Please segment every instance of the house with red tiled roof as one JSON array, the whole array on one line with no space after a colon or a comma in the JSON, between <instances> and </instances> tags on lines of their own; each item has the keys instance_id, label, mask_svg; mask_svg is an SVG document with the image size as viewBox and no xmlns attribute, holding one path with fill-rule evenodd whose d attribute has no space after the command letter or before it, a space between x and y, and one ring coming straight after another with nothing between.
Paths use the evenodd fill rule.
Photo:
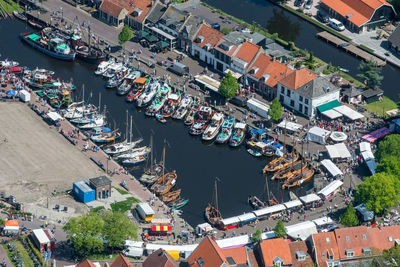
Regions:
<instances>
[{"instance_id":1,"label":"house with red tiled roof","mask_svg":"<svg viewBox=\"0 0 400 267\"><path fill-rule=\"evenodd\" d=\"M169 253L162 249L158 249L148 256L146 260L143 263L143 267L178 267L179 265L172 257Z\"/></svg>"},{"instance_id":2,"label":"house with red tiled roof","mask_svg":"<svg viewBox=\"0 0 400 267\"><path fill-rule=\"evenodd\" d=\"M295 242L290 242L289 245L291 255L292 259L292 267L312 267L313 265L313 261L311 256L309 255L307 246L305 241L297 241Z\"/></svg>"},{"instance_id":3,"label":"house with red tiled roof","mask_svg":"<svg viewBox=\"0 0 400 267\"><path fill-rule=\"evenodd\" d=\"M195 58L202 61L211 66L214 66L214 58L213 49L218 43L224 35L219 31L211 27L205 23L203 23L200 28L192 43L191 48L191 55Z\"/></svg>"},{"instance_id":4,"label":"house with red tiled roof","mask_svg":"<svg viewBox=\"0 0 400 267\"><path fill-rule=\"evenodd\" d=\"M110 266L111 267L134 267L134 265L128 261L128 259L121 254L119 254L119 255Z\"/></svg>"},{"instance_id":5,"label":"house with red tiled roof","mask_svg":"<svg viewBox=\"0 0 400 267\"><path fill-rule=\"evenodd\" d=\"M87 259L83 261L76 265L75 267L98 267L99 265L98 263L96 264L91 261Z\"/></svg>"},{"instance_id":6,"label":"house with red tiled roof","mask_svg":"<svg viewBox=\"0 0 400 267\"><path fill-rule=\"evenodd\" d=\"M196 249L192 252L187 261L190 266L199 267L226 267L230 266L230 265L224 254L222 249L208 236L203 239Z\"/></svg>"},{"instance_id":7,"label":"house with red tiled roof","mask_svg":"<svg viewBox=\"0 0 400 267\"><path fill-rule=\"evenodd\" d=\"M291 266L293 262L289 245L290 241L286 239L280 238L271 239L261 240L257 245L256 249L258 253L261 262L259 263L263 266Z\"/></svg>"},{"instance_id":8,"label":"house with red tiled roof","mask_svg":"<svg viewBox=\"0 0 400 267\"><path fill-rule=\"evenodd\" d=\"M327 232L325 233L320 233L311 235L308 240L312 249L310 252L312 256L314 261L318 266L322 267L339 266L340 257L339 256L339 251L334 232Z\"/></svg>"},{"instance_id":9,"label":"house with red tiled roof","mask_svg":"<svg viewBox=\"0 0 400 267\"><path fill-rule=\"evenodd\" d=\"M381 251L389 249L396 245L400 245L400 225L395 225L393 226L379 227L369 228L370 235L371 235L374 241L374 243L373 247Z\"/></svg>"},{"instance_id":10,"label":"house with red tiled roof","mask_svg":"<svg viewBox=\"0 0 400 267\"><path fill-rule=\"evenodd\" d=\"M340 20L351 30L356 32L360 32L368 30L372 30L380 26L384 25L387 21L391 20L395 17L396 13L393 7L389 3L384 0L321 0L321 7L327 10L330 16L334 17Z\"/></svg>"},{"instance_id":11,"label":"house with red tiled roof","mask_svg":"<svg viewBox=\"0 0 400 267\"><path fill-rule=\"evenodd\" d=\"M233 53L232 62L230 67L234 71L241 74L245 74L247 71L249 67L255 60L258 55L263 52L262 48L248 41L239 45L237 50Z\"/></svg>"},{"instance_id":12,"label":"house with red tiled roof","mask_svg":"<svg viewBox=\"0 0 400 267\"><path fill-rule=\"evenodd\" d=\"M264 53L260 53L248 69L247 73L247 77L248 81L250 87L254 89L266 97L266 98L271 100L276 97L277 93L277 85L279 80L281 80L294 71L288 66L280 62L275 60Z\"/></svg>"},{"instance_id":13,"label":"house with red tiled roof","mask_svg":"<svg viewBox=\"0 0 400 267\"><path fill-rule=\"evenodd\" d=\"M280 102L291 110L296 111L308 117L314 117L317 112L317 107L330 102L339 100L340 93L340 89L323 77L318 76L306 68L302 68L289 74L284 78L278 81L277 90L277 96Z\"/></svg>"},{"instance_id":14,"label":"house with red tiled roof","mask_svg":"<svg viewBox=\"0 0 400 267\"><path fill-rule=\"evenodd\" d=\"M152 0L104 0L99 7L99 18L107 23L116 27L120 27L125 24L135 29L143 29L144 22L147 16L152 8Z\"/></svg>"}]
</instances>

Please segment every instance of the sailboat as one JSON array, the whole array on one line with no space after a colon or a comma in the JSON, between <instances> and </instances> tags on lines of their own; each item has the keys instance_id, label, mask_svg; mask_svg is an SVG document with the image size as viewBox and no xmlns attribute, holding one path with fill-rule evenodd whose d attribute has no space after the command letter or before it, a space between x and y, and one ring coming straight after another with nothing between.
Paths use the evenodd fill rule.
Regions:
<instances>
[{"instance_id":1,"label":"sailboat","mask_svg":"<svg viewBox=\"0 0 400 267\"><path fill-rule=\"evenodd\" d=\"M162 175L162 165L160 164L154 164L153 142L153 138L154 137L150 136L150 167L144 171L143 175L140 177L140 181L146 184L150 184L154 183L157 178Z\"/></svg>"},{"instance_id":2,"label":"sailboat","mask_svg":"<svg viewBox=\"0 0 400 267\"><path fill-rule=\"evenodd\" d=\"M176 171L165 173L165 154L166 148L164 145L163 154L163 161L162 176L151 186L151 190L157 195L163 195L169 192L171 188L175 185L177 177Z\"/></svg>"},{"instance_id":3,"label":"sailboat","mask_svg":"<svg viewBox=\"0 0 400 267\"><path fill-rule=\"evenodd\" d=\"M177 189L179 190L172 191L165 194L161 196L161 200L166 203L168 203L177 199L178 198L179 198L181 191L181 189Z\"/></svg>"},{"instance_id":4,"label":"sailboat","mask_svg":"<svg viewBox=\"0 0 400 267\"><path fill-rule=\"evenodd\" d=\"M128 111L126 111L126 120L127 118L126 125L126 140L123 142L115 144L111 146L107 146L102 150L109 155L116 155L121 154L127 152L136 147L139 143L143 141L143 139L141 138L137 140L133 141L132 140L132 132L133 126L132 122L133 120L131 115L130 122L130 129L129 142L128 139Z\"/></svg>"},{"instance_id":5,"label":"sailboat","mask_svg":"<svg viewBox=\"0 0 400 267\"><path fill-rule=\"evenodd\" d=\"M217 186L217 178L215 179L214 190L214 205L210 203L206 206L205 211L205 217L208 222L212 225L214 226L218 226L222 217L222 216L219 210L218 209L218 205Z\"/></svg>"}]
</instances>

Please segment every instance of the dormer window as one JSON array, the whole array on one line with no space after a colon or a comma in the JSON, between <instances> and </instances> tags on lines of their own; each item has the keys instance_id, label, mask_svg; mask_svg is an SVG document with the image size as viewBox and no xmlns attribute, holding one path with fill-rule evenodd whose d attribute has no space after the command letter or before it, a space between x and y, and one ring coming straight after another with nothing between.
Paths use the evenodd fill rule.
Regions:
<instances>
[{"instance_id":1,"label":"dormer window","mask_svg":"<svg viewBox=\"0 0 400 267\"><path fill-rule=\"evenodd\" d=\"M206 43L208 44L205 44L203 48L204 50L209 51L211 48L212 47L210 43Z\"/></svg>"},{"instance_id":2,"label":"dormer window","mask_svg":"<svg viewBox=\"0 0 400 267\"><path fill-rule=\"evenodd\" d=\"M255 67L250 70L250 74L256 74L259 69L258 67Z\"/></svg>"},{"instance_id":3,"label":"dormer window","mask_svg":"<svg viewBox=\"0 0 400 267\"><path fill-rule=\"evenodd\" d=\"M333 260L334 257L333 252L334 251L329 251L329 249L327 249L327 258Z\"/></svg>"},{"instance_id":4,"label":"dormer window","mask_svg":"<svg viewBox=\"0 0 400 267\"><path fill-rule=\"evenodd\" d=\"M305 255L304 251L296 251L296 257L298 261L304 261L306 258L306 253Z\"/></svg>"},{"instance_id":5,"label":"dormer window","mask_svg":"<svg viewBox=\"0 0 400 267\"><path fill-rule=\"evenodd\" d=\"M354 257L354 250L352 249L348 249L345 251L346 257Z\"/></svg>"},{"instance_id":6,"label":"dormer window","mask_svg":"<svg viewBox=\"0 0 400 267\"><path fill-rule=\"evenodd\" d=\"M204 264L204 262L201 257L197 260L197 263L200 264L198 265L202 267Z\"/></svg>"},{"instance_id":7,"label":"dormer window","mask_svg":"<svg viewBox=\"0 0 400 267\"><path fill-rule=\"evenodd\" d=\"M363 248L362 250L363 256L371 256L372 255L371 248Z\"/></svg>"},{"instance_id":8,"label":"dormer window","mask_svg":"<svg viewBox=\"0 0 400 267\"><path fill-rule=\"evenodd\" d=\"M392 236L389 236L388 238L389 242L393 242L393 240Z\"/></svg>"},{"instance_id":9,"label":"dormer window","mask_svg":"<svg viewBox=\"0 0 400 267\"><path fill-rule=\"evenodd\" d=\"M202 43L204 40L204 36L198 36L195 41L197 43Z\"/></svg>"},{"instance_id":10,"label":"dormer window","mask_svg":"<svg viewBox=\"0 0 400 267\"><path fill-rule=\"evenodd\" d=\"M283 259L279 258L281 257L276 256L273 261L275 267L276 266L281 267L283 263Z\"/></svg>"}]
</instances>

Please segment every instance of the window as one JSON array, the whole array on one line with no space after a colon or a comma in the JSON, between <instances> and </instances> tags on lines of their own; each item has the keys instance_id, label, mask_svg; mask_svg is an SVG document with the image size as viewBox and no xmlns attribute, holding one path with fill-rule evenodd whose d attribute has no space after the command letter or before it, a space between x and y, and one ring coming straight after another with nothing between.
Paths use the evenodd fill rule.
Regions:
<instances>
[{"instance_id":1,"label":"window","mask_svg":"<svg viewBox=\"0 0 400 267\"><path fill-rule=\"evenodd\" d=\"M346 256L349 257L354 257L354 250L352 249L347 249L345 252Z\"/></svg>"},{"instance_id":2,"label":"window","mask_svg":"<svg viewBox=\"0 0 400 267\"><path fill-rule=\"evenodd\" d=\"M327 258L329 259L333 259L333 255L333 251L331 251L332 253L330 253L329 249L327 249Z\"/></svg>"},{"instance_id":3,"label":"window","mask_svg":"<svg viewBox=\"0 0 400 267\"><path fill-rule=\"evenodd\" d=\"M308 99L306 97L305 102L305 104L308 105Z\"/></svg>"},{"instance_id":4,"label":"window","mask_svg":"<svg viewBox=\"0 0 400 267\"><path fill-rule=\"evenodd\" d=\"M371 250L370 248L363 248L362 250L363 256L371 256L372 255Z\"/></svg>"},{"instance_id":5,"label":"window","mask_svg":"<svg viewBox=\"0 0 400 267\"><path fill-rule=\"evenodd\" d=\"M362 237L365 241L366 239L366 235L364 234L362 234Z\"/></svg>"},{"instance_id":6,"label":"window","mask_svg":"<svg viewBox=\"0 0 400 267\"><path fill-rule=\"evenodd\" d=\"M294 100L291 100L290 102L290 106L294 107Z\"/></svg>"},{"instance_id":7,"label":"window","mask_svg":"<svg viewBox=\"0 0 400 267\"><path fill-rule=\"evenodd\" d=\"M302 114L303 110L303 105L301 104L299 104L299 112L301 112Z\"/></svg>"},{"instance_id":8,"label":"window","mask_svg":"<svg viewBox=\"0 0 400 267\"><path fill-rule=\"evenodd\" d=\"M392 236L389 236L388 238L391 243L393 240Z\"/></svg>"},{"instance_id":9,"label":"window","mask_svg":"<svg viewBox=\"0 0 400 267\"><path fill-rule=\"evenodd\" d=\"M324 258L325 257L325 253L322 253L322 257Z\"/></svg>"},{"instance_id":10,"label":"window","mask_svg":"<svg viewBox=\"0 0 400 267\"><path fill-rule=\"evenodd\" d=\"M302 102L303 100L303 96L299 96L299 101Z\"/></svg>"},{"instance_id":11,"label":"window","mask_svg":"<svg viewBox=\"0 0 400 267\"><path fill-rule=\"evenodd\" d=\"M283 103L284 101L284 95L280 95L280 102Z\"/></svg>"},{"instance_id":12,"label":"window","mask_svg":"<svg viewBox=\"0 0 400 267\"><path fill-rule=\"evenodd\" d=\"M308 115L308 107L306 105L304 109L304 114Z\"/></svg>"},{"instance_id":13,"label":"window","mask_svg":"<svg viewBox=\"0 0 400 267\"><path fill-rule=\"evenodd\" d=\"M296 257L298 260L299 261L304 261L306 258L306 253L305 255L304 251L296 251Z\"/></svg>"},{"instance_id":14,"label":"window","mask_svg":"<svg viewBox=\"0 0 400 267\"><path fill-rule=\"evenodd\" d=\"M349 236L347 236L345 237L346 241L347 242L351 241L350 240Z\"/></svg>"},{"instance_id":15,"label":"window","mask_svg":"<svg viewBox=\"0 0 400 267\"><path fill-rule=\"evenodd\" d=\"M204 262L201 257L197 260L197 263L202 267L204 264Z\"/></svg>"},{"instance_id":16,"label":"window","mask_svg":"<svg viewBox=\"0 0 400 267\"><path fill-rule=\"evenodd\" d=\"M289 96L290 98L291 93L289 89L287 87L286 91L287 89L286 93L288 97Z\"/></svg>"}]
</instances>

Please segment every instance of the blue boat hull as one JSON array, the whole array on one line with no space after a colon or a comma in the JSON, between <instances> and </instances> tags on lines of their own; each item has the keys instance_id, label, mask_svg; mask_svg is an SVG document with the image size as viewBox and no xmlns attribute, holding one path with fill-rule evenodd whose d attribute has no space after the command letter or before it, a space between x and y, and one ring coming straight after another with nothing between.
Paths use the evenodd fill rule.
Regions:
<instances>
[{"instance_id":1,"label":"blue boat hull","mask_svg":"<svg viewBox=\"0 0 400 267\"><path fill-rule=\"evenodd\" d=\"M21 40L22 40L36 49L40 51L45 54L55 58L58 59L66 61L74 61L75 57L75 53L67 55L57 53L44 48L29 40L20 35Z\"/></svg>"}]
</instances>

